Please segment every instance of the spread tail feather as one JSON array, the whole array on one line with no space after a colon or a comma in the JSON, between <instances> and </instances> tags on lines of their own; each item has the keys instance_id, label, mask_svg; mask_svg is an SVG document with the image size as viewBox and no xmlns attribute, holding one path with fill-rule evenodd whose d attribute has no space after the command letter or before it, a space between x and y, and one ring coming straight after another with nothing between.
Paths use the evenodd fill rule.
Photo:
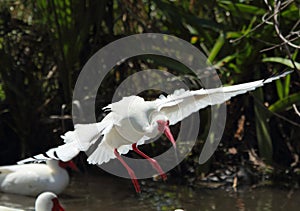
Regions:
<instances>
[{"instance_id":1,"label":"spread tail feather","mask_svg":"<svg viewBox=\"0 0 300 211\"><path fill-rule=\"evenodd\" d=\"M95 150L88 158L87 160L89 164L97 164L99 165L103 163L107 163L110 159L113 159L117 157L114 154L114 149L109 145L105 142L101 142Z\"/></svg>"}]
</instances>

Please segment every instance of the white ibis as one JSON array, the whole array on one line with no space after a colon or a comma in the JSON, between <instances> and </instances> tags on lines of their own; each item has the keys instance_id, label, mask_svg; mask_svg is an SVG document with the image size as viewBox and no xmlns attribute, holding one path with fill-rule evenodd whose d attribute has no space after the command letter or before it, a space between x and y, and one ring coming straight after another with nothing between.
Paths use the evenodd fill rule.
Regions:
<instances>
[{"instance_id":1,"label":"white ibis","mask_svg":"<svg viewBox=\"0 0 300 211\"><path fill-rule=\"evenodd\" d=\"M36 163L15 165L5 166L0 166L0 191L2 192L18 194L35 196L41 193L46 191L50 191L58 194L62 192L66 187L69 183L69 177L68 173L65 168L69 167L77 171L77 168L72 161L66 162L55 160L47 160L46 163Z\"/></svg>"},{"instance_id":2,"label":"white ibis","mask_svg":"<svg viewBox=\"0 0 300 211\"><path fill-rule=\"evenodd\" d=\"M153 101L146 101L142 98L138 96L133 96L125 97L121 100L104 107L103 110L110 111L101 122L92 124L77 124L74 126L75 130L67 132L63 137L65 144L56 148L51 149L46 152L47 156L57 159L65 160L69 160L75 156L81 151L86 151L102 136L101 142L88 158L90 164L100 164L108 162L111 159L117 158L127 170L133 182L136 191L140 193L140 187L134 172L125 162L119 154L127 154L129 150L133 150L141 156L147 159L154 168L155 168L164 180L166 176L158 163L152 158L146 155L137 148L138 145L142 145L145 141L158 135L163 132L176 148L175 141L170 131L169 125L173 125L195 112L208 106L222 103L237 95L245 93L272 81L285 76L291 72L286 72L280 75L266 79L237 85L210 89L202 89L193 91L177 90L172 94L167 96L161 96L157 99Z\"/></svg>"},{"instance_id":3,"label":"white ibis","mask_svg":"<svg viewBox=\"0 0 300 211\"><path fill-rule=\"evenodd\" d=\"M35 204L35 210L38 211L63 211L65 210L61 205L59 202L58 198L54 193L50 192L43 192L45 193L41 193L36 199ZM2 206L0 206L0 210L3 211L24 211L21 209L13 208Z\"/></svg>"}]
</instances>

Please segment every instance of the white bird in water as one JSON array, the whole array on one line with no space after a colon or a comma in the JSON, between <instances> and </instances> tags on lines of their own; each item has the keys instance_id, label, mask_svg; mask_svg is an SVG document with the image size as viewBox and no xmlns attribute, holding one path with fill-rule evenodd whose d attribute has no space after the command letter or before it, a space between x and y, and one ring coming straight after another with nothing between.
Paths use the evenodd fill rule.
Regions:
<instances>
[{"instance_id":1,"label":"white bird in water","mask_svg":"<svg viewBox=\"0 0 300 211\"><path fill-rule=\"evenodd\" d=\"M54 193L50 192L43 192L45 193L41 193L37 198L35 202L35 210L38 211L64 211L65 209L63 208L59 202L58 198ZM25 210L14 208L12 208L4 206L0 206L0 210L3 211L23 211Z\"/></svg>"},{"instance_id":2,"label":"white bird in water","mask_svg":"<svg viewBox=\"0 0 300 211\"><path fill-rule=\"evenodd\" d=\"M81 151L87 151L100 138L102 138L100 143L88 158L90 164L100 164L105 163L112 159L116 158L121 162L128 172L134 185L136 192L140 192L140 187L134 172L125 162L119 154L127 154L129 150L133 150L141 156L146 158L163 179L166 179L166 175L158 163L154 160L139 150L136 146L144 144L146 140L153 138L162 133L164 133L173 145L176 148L175 141L170 131L169 125L173 125L197 111L210 105L220 104L237 95L242 94L262 86L267 83L285 76L291 72L286 72L280 75L266 79L242 84L210 89L202 89L193 91L177 90L172 94L167 96L161 96L157 99L153 101L146 101L142 98L138 96L133 96L125 97L121 100L102 108L107 111L110 111L101 122L90 124L77 124L74 126L75 130L67 132L63 137L65 144L56 148L51 149L45 153L53 159L70 160Z\"/></svg>"},{"instance_id":3,"label":"white bird in water","mask_svg":"<svg viewBox=\"0 0 300 211\"><path fill-rule=\"evenodd\" d=\"M69 183L69 177L68 173L65 168L69 167L77 171L76 165L72 161L66 162L55 160L47 160L46 163L36 163L15 165L3 166L0 167L0 191L2 192L18 194L35 196L41 193L46 191L50 191L58 194L62 192L66 187Z\"/></svg>"}]
</instances>

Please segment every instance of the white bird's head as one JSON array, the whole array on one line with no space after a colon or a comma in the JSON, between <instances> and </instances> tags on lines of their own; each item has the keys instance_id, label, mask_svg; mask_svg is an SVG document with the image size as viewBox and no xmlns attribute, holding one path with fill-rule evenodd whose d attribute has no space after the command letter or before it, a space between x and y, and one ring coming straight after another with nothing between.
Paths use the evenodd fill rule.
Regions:
<instances>
[{"instance_id":1,"label":"white bird's head","mask_svg":"<svg viewBox=\"0 0 300 211\"><path fill-rule=\"evenodd\" d=\"M50 192L45 192L41 194L37 197L35 204L35 207L36 211L65 211L65 210L61 205L58 200L57 196L54 193Z\"/></svg>"},{"instance_id":2,"label":"white bird's head","mask_svg":"<svg viewBox=\"0 0 300 211\"><path fill-rule=\"evenodd\" d=\"M174 139L170 129L169 126L169 122L168 118L164 115L158 115L154 117L152 121L152 124L155 124L157 126L157 130L161 133L164 133L175 148L176 148L176 143Z\"/></svg>"}]
</instances>

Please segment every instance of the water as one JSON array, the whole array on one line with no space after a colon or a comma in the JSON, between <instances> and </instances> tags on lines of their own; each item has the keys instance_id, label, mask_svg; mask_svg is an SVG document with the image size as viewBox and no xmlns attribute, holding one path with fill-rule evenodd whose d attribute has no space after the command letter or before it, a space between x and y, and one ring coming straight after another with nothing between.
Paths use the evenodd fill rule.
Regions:
<instances>
[{"instance_id":1,"label":"water","mask_svg":"<svg viewBox=\"0 0 300 211\"><path fill-rule=\"evenodd\" d=\"M124 179L109 175L83 174L77 174L72 177L71 182L67 189L59 197L62 204L67 211L89 211L108 210L112 211L165 210L173 210L180 207L186 211L227 210L235 210L244 211L249 210L266 211L281 210L298 211L300 204L300 191L292 191L280 189L268 188L259 188L251 190L247 189L236 193L232 191L203 189L195 190L184 186L174 185L162 182L140 181L142 184L142 194L138 195L135 192L130 180ZM35 198L29 197L0 193L0 205L2 205L30 210L34 210L33 206Z\"/></svg>"}]
</instances>

